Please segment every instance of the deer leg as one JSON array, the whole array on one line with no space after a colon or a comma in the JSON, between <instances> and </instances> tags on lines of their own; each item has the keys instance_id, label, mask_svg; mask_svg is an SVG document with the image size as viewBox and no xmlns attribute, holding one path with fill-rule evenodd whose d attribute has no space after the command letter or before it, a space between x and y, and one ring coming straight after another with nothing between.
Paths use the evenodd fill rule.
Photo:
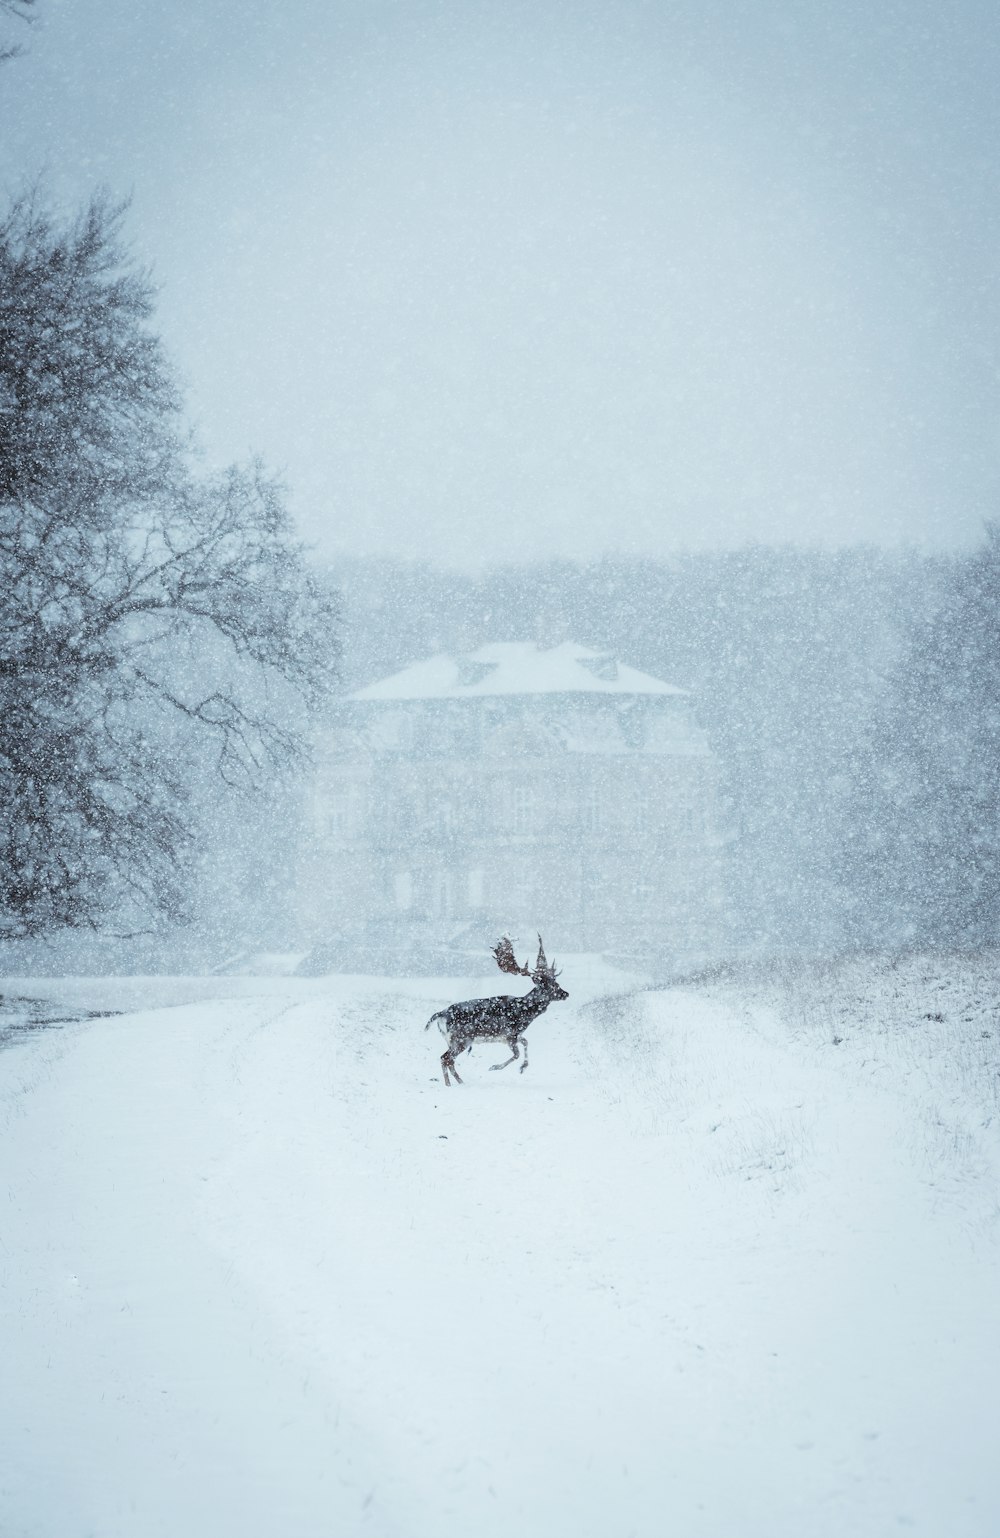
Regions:
<instances>
[{"instance_id":1,"label":"deer leg","mask_svg":"<svg viewBox=\"0 0 1000 1538\"><path fill-rule=\"evenodd\" d=\"M491 1070L498 1070L504 1068L519 1057L519 1052L518 1043L516 1038L509 1038L508 1045L512 1050L513 1056L503 1063L491 1065Z\"/></svg>"},{"instance_id":2,"label":"deer leg","mask_svg":"<svg viewBox=\"0 0 1000 1538\"><path fill-rule=\"evenodd\" d=\"M449 1070L457 1082L461 1084L463 1082L457 1072L455 1064L453 1051L450 1049L441 1056L444 1079L446 1086L450 1085L449 1074Z\"/></svg>"},{"instance_id":3,"label":"deer leg","mask_svg":"<svg viewBox=\"0 0 1000 1538\"><path fill-rule=\"evenodd\" d=\"M519 1071L522 1073L528 1068L528 1046L526 1037L521 1037L520 1042L524 1049L524 1060Z\"/></svg>"}]
</instances>

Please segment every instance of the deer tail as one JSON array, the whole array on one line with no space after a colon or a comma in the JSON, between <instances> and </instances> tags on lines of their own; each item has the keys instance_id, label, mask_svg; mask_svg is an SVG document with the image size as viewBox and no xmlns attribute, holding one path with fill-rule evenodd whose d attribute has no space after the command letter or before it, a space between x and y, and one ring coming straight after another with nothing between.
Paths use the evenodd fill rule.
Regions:
<instances>
[{"instance_id":1,"label":"deer tail","mask_svg":"<svg viewBox=\"0 0 1000 1538\"><path fill-rule=\"evenodd\" d=\"M427 1030L431 1024L438 1020L443 1019L447 1012L448 1011L439 1011L430 1017L425 1026L425 1030Z\"/></svg>"}]
</instances>

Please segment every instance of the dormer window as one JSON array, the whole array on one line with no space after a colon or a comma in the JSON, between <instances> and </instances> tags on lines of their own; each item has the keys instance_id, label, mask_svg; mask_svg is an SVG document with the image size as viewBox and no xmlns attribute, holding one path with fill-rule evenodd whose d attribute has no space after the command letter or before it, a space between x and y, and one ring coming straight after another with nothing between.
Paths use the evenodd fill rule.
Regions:
<instances>
[{"instance_id":1,"label":"dormer window","mask_svg":"<svg viewBox=\"0 0 1000 1538\"><path fill-rule=\"evenodd\" d=\"M471 687L481 682L496 670L496 663L478 661L468 656L459 656L455 661L459 682L464 687Z\"/></svg>"},{"instance_id":2,"label":"dormer window","mask_svg":"<svg viewBox=\"0 0 1000 1538\"><path fill-rule=\"evenodd\" d=\"M615 682L618 678L618 663L614 656L609 654L598 656L577 658L579 665L585 668L597 678L605 682Z\"/></svg>"}]
</instances>

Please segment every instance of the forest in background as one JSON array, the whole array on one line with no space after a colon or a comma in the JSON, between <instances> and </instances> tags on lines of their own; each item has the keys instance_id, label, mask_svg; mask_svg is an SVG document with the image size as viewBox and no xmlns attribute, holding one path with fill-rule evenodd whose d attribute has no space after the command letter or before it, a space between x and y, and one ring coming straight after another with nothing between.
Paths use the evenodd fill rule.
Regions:
<instances>
[{"instance_id":1,"label":"forest in background","mask_svg":"<svg viewBox=\"0 0 1000 1538\"><path fill-rule=\"evenodd\" d=\"M946 556L862 546L835 551L759 545L731 552L683 554L669 562L611 556L597 563L544 562L470 574L422 563L352 557L318 573L340 649L340 689L345 692L437 651L464 652L490 641L533 639L543 645L571 638L688 689L722 767L727 909L725 952L731 956L928 947L976 948L995 943L1000 915L1000 615L1000 544L990 528L978 552ZM225 784L199 754L173 764L185 787L191 826L187 917L179 924L162 917L130 939L61 930L34 943L6 945L6 970L192 970L221 966L250 952L298 949L296 882L306 825L308 767L291 776L260 776L252 792Z\"/></svg>"}]
</instances>

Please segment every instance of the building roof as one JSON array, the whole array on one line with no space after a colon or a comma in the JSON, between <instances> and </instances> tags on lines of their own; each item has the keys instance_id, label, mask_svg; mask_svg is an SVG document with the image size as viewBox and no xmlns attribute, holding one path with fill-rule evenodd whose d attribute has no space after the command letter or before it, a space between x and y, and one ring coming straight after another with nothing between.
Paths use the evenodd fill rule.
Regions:
<instances>
[{"instance_id":1,"label":"building roof","mask_svg":"<svg viewBox=\"0 0 1000 1538\"><path fill-rule=\"evenodd\" d=\"M685 691L645 673L618 663L613 656L568 641L546 649L528 641L486 644L470 654L455 656L444 653L409 665L401 671L350 694L353 701L394 701L424 699L454 699L521 695L583 693L587 694L682 696Z\"/></svg>"}]
</instances>

